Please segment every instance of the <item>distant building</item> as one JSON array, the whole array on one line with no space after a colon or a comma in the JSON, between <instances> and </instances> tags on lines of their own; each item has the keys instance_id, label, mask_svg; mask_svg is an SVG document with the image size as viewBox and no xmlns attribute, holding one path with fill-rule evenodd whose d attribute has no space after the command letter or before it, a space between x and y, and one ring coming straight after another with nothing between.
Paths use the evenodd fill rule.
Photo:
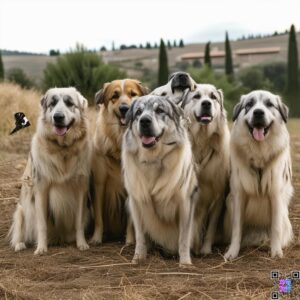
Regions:
<instances>
[{"instance_id":1,"label":"distant building","mask_svg":"<svg viewBox=\"0 0 300 300\"><path fill-rule=\"evenodd\" d=\"M237 49L233 50L233 59L235 68L241 68L256 64L262 63L268 61L277 61L281 59L281 47L262 47L264 48L259 48ZM216 68L224 68L225 51L219 49L216 47L211 50L210 54L213 66ZM202 52L195 52L193 53L186 53L178 57L176 61L189 61L191 62L197 60L201 61L203 64L205 54Z\"/></svg>"}]
</instances>

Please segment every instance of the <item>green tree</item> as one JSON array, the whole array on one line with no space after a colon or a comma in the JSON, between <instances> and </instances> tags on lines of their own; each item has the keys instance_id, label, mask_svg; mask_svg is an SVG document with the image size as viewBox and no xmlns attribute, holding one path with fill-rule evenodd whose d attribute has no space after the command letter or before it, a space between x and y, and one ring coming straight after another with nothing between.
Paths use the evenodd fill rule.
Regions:
<instances>
[{"instance_id":1,"label":"green tree","mask_svg":"<svg viewBox=\"0 0 300 300\"><path fill-rule=\"evenodd\" d=\"M300 116L300 95L299 90L300 92L299 85L299 68L298 53L296 35L295 28L293 24L290 29L288 47L288 55L287 72L286 95L288 99L290 106L290 111L292 116Z\"/></svg>"},{"instance_id":2,"label":"green tree","mask_svg":"<svg viewBox=\"0 0 300 300\"><path fill-rule=\"evenodd\" d=\"M177 43L175 39L173 42L173 47L176 48L177 47Z\"/></svg>"},{"instance_id":3,"label":"green tree","mask_svg":"<svg viewBox=\"0 0 300 300\"><path fill-rule=\"evenodd\" d=\"M230 78L232 78L234 73L232 57L232 55L230 43L228 35L228 33L226 30L225 45L225 74Z\"/></svg>"},{"instance_id":4,"label":"green tree","mask_svg":"<svg viewBox=\"0 0 300 300\"><path fill-rule=\"evenodd\" d=\"M55 86L57 87L72 86L76 87L91 103L93 103L95 94L104 83L118 78L122 78L126 76L125 72L120 70L115 66L109 64L105 64L102 59L98 54L89 52L83 45L77 45L75 49L69 51L69 52L58 57L56 63L50 63L45 67L44 74L43 85L45 89Z\"/></svg>"},{"instance_id":5,"label":"green tree","mask_svg":"<svg viewBox=\"0 0 300 300\"><path fill-rule=\"evenodd\" d=\"M179 47L182 48L184 47L184 44L183 39L180 39L179 43Z\"/></svg>"},{"instance_id":6,"label":"green tree","mask_svg":"<svg viewBox=\"0 0 300 300\"><path fill-rule=\"evenodd\" d=\"M4 78L4 68L2 58L2 53L0 49L0 80L1 82Z\"/></svg>"},{"instance_id":7,"label":"green tree","mask_svg":"<svg viewBox=\"0 0 300 300\"><path fill-rule=\"evenodd\" d=\"M170 51L172 48L172 46L170 40L167 41L167 46Z\"/></svg>"},{"instance_id":8,"label":"green tree","mask_svg":"<svg viewBox=\"0 0 300 300\"><path fill-rule=\"evenodd\" d=\"M166 48L164 43L163 39L160 40L159 57L159 62L158 81L158 86L160 86L166 84L168 80L169 71L168 70L168 60Z\"/></svg>"},{"instance_id":9,"label":"green tree","mask_svg":"<svg viewBox=\"0 0 300 300\"><path fill-rule=\"evenodd\" d=\"M206 65L211 68L212 66L210 52L210 42L208 42L205 46L205 54L204 61L205 65Z\"/></svg>"}]
</instances>

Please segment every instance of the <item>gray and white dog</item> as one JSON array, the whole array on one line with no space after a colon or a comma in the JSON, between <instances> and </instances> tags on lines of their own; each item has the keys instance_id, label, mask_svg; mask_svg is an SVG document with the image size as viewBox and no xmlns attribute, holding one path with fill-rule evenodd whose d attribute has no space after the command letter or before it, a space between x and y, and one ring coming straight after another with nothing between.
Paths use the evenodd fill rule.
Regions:
<instances>
[{"instance_id":1,"label":"gray and white dog","mask_svg":"<svg viewBox=\"0 0 300 300\"><path fill-rule=\"evenodd\" d=\"M182 109L167 98L158 96L149 95L138 98L132 105L127 116L128 128L123 138L122 157L125 184L129 197L129 207L135 228L136 244L133 262L137 263L141 260L145 259L147 254L146 235L169 251L179 252L180 264L191 264L190 250L194 211L195 204L198 198L198 186L193 164L191 145L184 122Z\"/></svg>"}]
</instances>

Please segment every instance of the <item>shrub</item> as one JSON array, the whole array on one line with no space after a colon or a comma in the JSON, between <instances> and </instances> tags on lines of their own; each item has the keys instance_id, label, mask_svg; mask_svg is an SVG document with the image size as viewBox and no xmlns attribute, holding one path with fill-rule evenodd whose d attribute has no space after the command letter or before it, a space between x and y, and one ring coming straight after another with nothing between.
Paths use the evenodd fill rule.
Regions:
<instances>
[{"instance_id":1,"label":"shrub","mask_svg":"<svg viewBox=\"0 0 300 300\"><path fill-rule=\"evenodd\" d=\"M34 85L34 83L26 74L21 68L11 68L13 69L9 69L7 73L7 77L8 81L13 82L19 85L23 88L31 89Z\"/></svg>"},{"instance_id":2,"label":"shrub","mask_svg":"<svg viewBox=\"0 0 300 300\"><path fill-rule=\"evenodd\" d=\"M126 73L115 66L103 63L101 57L94 53L89 52L82 45L77 45L75 49L59 57L58 58L56 63L49 63L44 71L44 78L43 82L44 90L54 86L58 87L71 86L75 87L93 104L94 95L105 82L113 81L112 80L125 77Z\"/></svg>"}]
</instances>

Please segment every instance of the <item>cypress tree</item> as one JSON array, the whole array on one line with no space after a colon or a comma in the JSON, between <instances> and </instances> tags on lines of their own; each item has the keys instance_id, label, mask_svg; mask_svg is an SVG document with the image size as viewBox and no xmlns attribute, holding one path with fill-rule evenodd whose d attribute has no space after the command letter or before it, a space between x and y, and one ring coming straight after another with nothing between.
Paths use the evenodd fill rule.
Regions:
<instances>
[{"instance_id":1,"label":"cypress tree","mask_svg":"<svg viewBox=\"0 0 300 300\"><path fill-rule=\"evenodd\" d=\"M172 46L170 40L167 41L167 46L170 51L172 48Z\"/></svg>"},{"instance_id":2,"label":"cypress tree","mask_svg":"<svg viewBox=\"0 0 300 300\"><path fill-rule=\"evenodd\" d=\"M2 53L0 49L0 81L4 80L4 68L2 58Z\"/></svg>"},{"instance_id":3,"label":"cypress tree","mask_svg":"<svg viewBox=\"0 0 300 300\"><path fill-rule=\"evenodd\" d=\"M180 39L179 43L179 47L182 48L184 47L184 44L183 39Z\"/></svg>"},{"instance_id":4,"label":"cypress tree","mask_svg":"<svg viewBox=\"0 0 300 300\"><path fill-rule=\"evenodd\" d=\"M234 72L233 65L231 49L230 43L228 35L228 33L226 30L225 45L225 74L228 76L233 77Z\"/></svg>"},{"instance_id":5,"label":"cypress tree","mask_svg":"<svg viewBox=\"0 0 300 300\"><path fill-rule=\"evenodd\" d=\"M160 42L159 55L159 62L158 81L158 86L160 86L166 84L168 80L168 72L169 74L168 67L168 61L166 49L165 45L163 40L161 38Z\"/></svg>"},{"instance_id":6,"label":"cypress tree","mask_svg":"<svg viewBox=\"0 0 300 300\"><path fill-rule=\"evenodd\" d=\"M210 52L210 42L208 42L205 47L205 54L204 61L205 65L207 65L210 69L212 65L211 61Z\"/></svg>"},{"instance_id":7,"label":"cypress tree","mask_svg":"<svg viewBox=\"0 0 300 300\"><path fill-rule=\"evenodd\" d=\"M290 111L292 116L300 116L300 99L299 76L299 70L298 53L296 35L295 28L293 24L290 29L289 35L288 50L287 76L286 95L289 101L290 107Z\"/></svg>"}]
</instances>

